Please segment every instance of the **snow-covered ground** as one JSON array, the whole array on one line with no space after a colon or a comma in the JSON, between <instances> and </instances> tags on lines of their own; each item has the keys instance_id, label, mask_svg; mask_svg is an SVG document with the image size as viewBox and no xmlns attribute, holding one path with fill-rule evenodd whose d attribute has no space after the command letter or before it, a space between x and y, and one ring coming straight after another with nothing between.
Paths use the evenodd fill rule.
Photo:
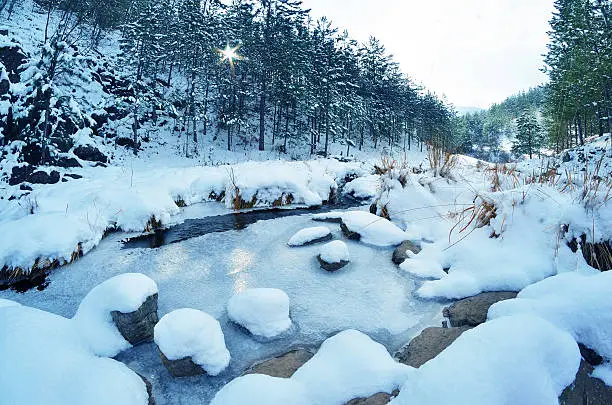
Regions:
<instances>
[{"instance_id":1,"label":"snow-covered ground","mask_svg":"<svg viewBox=\"0 0 612 405\"><path fill-rule=\"evenodd\" d=\"M375 181L367 165L332 161L248 163L222 167L185 167L180 165L149 169L143 163L133 171L123 168L83 169L84 180L34 189L39 211L31 216L16 203L3 201L3 226L18 232L28 220L49 236L33 244L14 238L1 246L21 252L10 257L26 257L33 247L50 249L75 231L70 219L84 228L100 222L100 230L116 223L127 230L141 231L152 214L166 223L177 223L186 218L232 212L220 202L199 203L215 193L239 188L245 201L258 194L268 206L284 193L292 193L296 204L317 205L351 173L363 178L353 189L375 197L378 211L390 217L390 221L368 213L368 207L319 215L307 214L258 222L242 230L213 233L154 249L122 249L123 233L93 239L98 245L78 261L55 270L45 291L0 292L0 297L67 318L73 317L89 291L109 278L127 273L142 273L155 282L157 289L144 283L143 295L158 291L160 316L184 307L205 312L218 321L232 361L218 375L173 379L163 366L153 343L123 351L117 358L152 381L157 404L195 404L211 402L220 389L258 361L297 347L315 348L325 341L318 354L289 380L251 376L233 381L214 399L219 405L254 395L268 395L271 401L311 404L343 403L352 398L402 388L394 403L436 404L449 396L452 387L431 391L438 382L457 378L462 389L453 392L460 403L504 404L520 386L522 403L550 404L573 379L580 360L576 341L594 348L607 360L595 374L610 382L610 336L599 328L608 323L607 302L612 284L610 278L589 267L580 253L574 253L566 244L584 233L588 241L601 242L612 238L612 211L606 189L610 174L610 159L604 158L600 166L572 151L568 162L559 158L555 176L534 175L534 167L546 167L546 162L531 161L503 168L460 156L448 177L433 176L431 172L393 169ZM503 290L523 291L518 298L492 307L489 322L463 335L453 346L418 370L396 365L387 357L427 326L440 326L442 305L446 300ZM347 239L339 224L326 224L334 240L345 242L352 264L338 274L323 271L316 260L323 247L321 243L294 248L287 241L305 242L328 233L323 228L313 232L314 219L342 219L346 232L360 234L360 241ZM277 340L258 340L230 321L251 325L263 320L268 312L283 320L283 327L260 325L265 334L272 329L281 334ZM423 247L398 267L391 262L392 249L406 239ZM282 294L269 295L231 305L232 300L259 289L279 289ZM327 370L336 382L331 389L317 389L326 375L320 370ZM379 364L377 376L361 378L372 364ZM11 302L0 301L0 311L17 311ZM585 156L595 155L602 147L589 145ZM567 176L587 165L585 177ZM48 217L57 218L56 229L41 221ZM175 203L179 198L191 207L181 210ZM596 167L601 189L593 190ZM352 360L345 349L361 355ZM473 393L484 393L477 403ZM292 327L287 331L288 314Z\"/></svg>"}]
</instances>

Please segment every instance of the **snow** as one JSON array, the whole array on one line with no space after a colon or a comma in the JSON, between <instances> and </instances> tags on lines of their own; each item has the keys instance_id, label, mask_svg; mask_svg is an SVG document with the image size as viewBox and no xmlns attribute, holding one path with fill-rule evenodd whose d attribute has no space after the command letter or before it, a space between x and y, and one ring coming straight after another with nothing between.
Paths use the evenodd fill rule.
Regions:
<instances>
[{"instance_id":1,"label":"snow","mask_svg":"<svg viewBox=\"0 0 612 405\"><path fill-rule=\"evenodd\" d=\"M572 272L552 277L530 286L521 291L516 299L498 303L491 307L489 311L489 318L494 319L509 315L522 314L530 314L539 316L572 335L576 341L589 347L608 360L612 360L612 330L602 325L612 325L612 272L607 272L592 274L584 274Z\"/></svg>"},{"instance_id":2,"label":"snow","mask_svg":"<svg viewBox=\"0 0 612 405\"><path fill-rule=\"evenodd\" d=\"M76 328L88 343L92 351L100 356L109 357L114 357L120 352L131 347L130 343L123 338L112 319L111 312L116 311L123 313L135 312L146 300L150 296L157 294L158 290L155 282L145 275L136 273L127 273L110 278L92 289L82 301L73 319Z\"/></svg>"},{"instance_id":3,"label":"snow","mask_svg":"<svg viewBox=\"0 0 612 405\"><path fill-rule=\"evenodd\" d=\"M344 188L344 192L347 194L353 195L354 197L364 199L369 199L374 197L377 195L378 191L380 177L377 175L370 175L362 177L356 179L347 184Z\"/></svg>"},{"instance_id":4,"label":"snow","mask_svg":"<svg viewBox=\"0 0 612 405\"><path fill-rule=\"evenodd\" d=\"M344 242L337 240L326 244L321 248L320 253L320 257L324 262L332 264L335 263L348 262L350 259L349 251L347 246Z\"/></svg>"},{"instance_id":5,"label":"snow","mask_svg":"<svg viewBox=\"0 0 612 405\"><path fill-rule=\"evenodd\" d=\"M198 364L210 375L215 376L221 373L228 367L230 360L230 354L226 347L224 335L218 321L208 314L198 310L185 308L173 311L160 319L154 330L154 339L160 350L169 360L179 360L190 357L194 363Z\"/></svg>"},{"instance_id":6,"label":"snow","mask_svg":"<svg viewBox=\"0 0 612 405\"><path fill-rule=\"evenodd\" d=\"M331 234L331 231L326 227L312 227L301 230L291 237L288 243L289 247L290 246L296 247L305 245L319 239L325 238Z\"/></svg>"},{"instance_id":7,"label":"snow","mask_svg":"<svg viewBox=\"0 0 612 405\"><path fill-rule=\"evenodd\" d=\"M264 405L288 404L295 405L313 405L308 396L306 389L302 384L291 379L277 378L259 374L250 374L235 379L229 383L220 391L216 395L210 405L236 405L241 404Z\"/></svg>"},{"instance_id":8,"label":"snow","mask_svg":"<svg viewBox=\"0 0 612 405\"><path fill-rule=\"evenodd\" d=\"M245 290L234 295L229 301L227 307L227 311L230 319L234 322L244 327L253 335L268 338L273 338L278 336L285 332L291 327L292 323L289 316L290 310L290 303L288 295L283 291L279 289L269 288L255 288Z\"/></svg>"},{"instance_id":9,"label":"snow","mask_svg":"<svg viewBox=\"0 0 612 405\"><path fill-rule=\"evenodd\" d=\"M112 404L123 405L145 405L149 402L145 384L141 378L123 364L112 359L99 357L91 352L76 329L73 321L60 316L25 306L13 306L0 309L0 324L8 327L0 327L0 356L3 360L0 364L0 390L3 404L43 404L52 405L77 404L100 405Z\"/></svg>"},{"instance_id":10,"label":"snow","mask_svg":"<svg viewBox=\"0 0 612 405\"><path fill-rule=\"evenodd\" d=\"M253 375L239 377L224 387L214 398L210 405L229 405L246 403L273 404L289 403L294 404L342 405L355 398L368 397L380 392L391 392L396 389L411 375L412 369L394 361L385 348L362 333L354 330L347 330L336 335L325 341L313 358L297 370L291 378L287 379Z\"/></svg>"},{"instance_id":11,"label":"snow","mask_svg":"<svg viewBox=\"0 0 612 405\"><path fill-rule=\"evenodd\" d=\"M20 306L20 304L16 302L10 300L4 299L0 299L0 309L4 308Z\"/></svg>"},{"instance_id":12,"label":"snow","mask_svg":"<svg viewBox=\"0 0 612 405\"><path fill-rule=\"evenodd\" d=\"M570 335L538 317L521 315L500 318L463 333L452 345L435 358L426 363L410 376L400 390L400 395L390 403L396 405L436 405L446 403L452 397L452 403L460 405L498 405L515 404L546 405L558 403L558 398L564 389L573 382L580 363L580 354L577 345Z\"/></svg>"},{"instance_id":13,"label":"snow","mask_svg":"<svg viewBox=\"0 0 612 405\"><path fill-rule=\"evenodd\" d=\"M364 243L382 247L389 246L398 245L408 239L405 233L398 227L388 220L377 216L367 212L359 211L345 212L341 216L343 222L350 231L358 233L362 236L360 240Z\"/></svg>"},{"instance_id":14,"label":"snow","mask_svg":"<svg viewBox=\"0 0 612 405\"><path fill-rule=\"evenodd\" d=\"M313 404L344 404L354 398L368 397L380 392L390 393L401 386L406 379L411 375L411 368L395 361L389 354L385 347L356 330L347 330L336 335L325 341L312 359L296 371L291 378L306 387Z\"/></svg>"},{"instance_id":15,"label":"snow","mask_svg":"<svg viewBox=\"0 0 612 405\"><path fill-rule=\"evenodd\" d=\"M603 364L596 367L595 368L592 374L592 376L599 379L604 382L607 386L612 387L612 365L609 361Z\"/></svg>"},{"instance_id":16,"label":"snow","mask_svg":"<svg viewBox=\"0 0 612 405\"><path fill-rule=\"evenodd\" d=\"M318 206L328 199L331 191L337 189L337 184L347 173L362 172L361 163L344 163L328 160L314 160L305 162L272 161L210 167L163 167L141 163L133 167L86 168L70 170L84 178L50 186L34 185L34 191L25 198L1 202L0 233L17 236L0 245L0 267L20 268L26 273L38 259L57 260L62 263L68 262L80 242L82 252L86 254L99 244L108 228L118 228L127 232L143 232L152 217L164 225L172 224L182 211L174 202L180 198L188 205L210 200L211 196L220 196L225 192L225 207L231 209L237 188L243 201L250 202L256 197L256 207L271 207L282 197L286 200L290 194L297 205ZM8 196L19 187L7 187Z\"/></svg>"}]
</instances>

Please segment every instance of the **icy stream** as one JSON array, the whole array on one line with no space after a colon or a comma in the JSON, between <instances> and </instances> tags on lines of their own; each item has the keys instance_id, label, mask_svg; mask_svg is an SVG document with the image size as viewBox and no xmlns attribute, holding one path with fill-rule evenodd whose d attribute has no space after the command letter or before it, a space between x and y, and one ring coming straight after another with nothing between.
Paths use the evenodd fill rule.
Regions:
<instances>
[{"instance_id":1,"label":"icy stream","mask_svg":"<svg viewBox=\"0 0 612 405\"><path fill-rule=\"evenodd\" d=\"M121 354L119 359L152 381L157 404L197 404L208 403L220 387L257 361L281 354L294 347L316 347L326 338L339 331L352 328L366 333L394 352L425 327L441 325L441 303L419 301L412 294L418 282L403 274L391 261L392 248L382 249L347 240L352 263L334 275L321 270L316 259L320 245L297 248L289 248L286 243L295 232L314 224L310 214L259 221L245 229L209 234L152 249L144 248L122 249L123 234L111 235L90 253L74 264L57 270L51 274L49 287L43 291L30 291L24 294L3 291L2 297L68 317L73 316L80 301L90 289L110 277L127 272L142 272L156 281L159 287L159 316L176 309L188 307L205 311L220 320L232 358L229 370L214 379L207 376L173 380L163 366L154 344L143 345ZM257 342L228 321L225 307L232 294L250 287L269 287L283 289L291 299L291 316L296 327L292 335L284 339L266 343ZM328 224L336 239L344 239L338 225Z\"/></svg>"}]
</instances>

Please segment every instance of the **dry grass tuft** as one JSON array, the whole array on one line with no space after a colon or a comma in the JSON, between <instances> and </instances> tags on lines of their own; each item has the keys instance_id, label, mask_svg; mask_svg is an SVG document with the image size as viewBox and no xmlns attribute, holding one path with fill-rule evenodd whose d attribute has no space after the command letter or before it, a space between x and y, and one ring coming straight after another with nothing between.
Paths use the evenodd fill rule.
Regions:
<instances>
[{"instance_id":1,"label":"dry grass tuft","mask_svg":"<svg viewBox=\"0 0 612 405\"><path fill-rule=\"evenodd\" d=\"M458 233L461 234L470 228L473 230L485 227L491 225L491 220L497 217L497 207L494 202L487 199L481 196L477 196L473 205L470 206L459 212L454 215L458 218L456 224L451 229L449 233L449 244L452 239L452 234L458 229L459 229ZM495 230L490 237L499 237L503 229L503 224L499 234ZM476 202L476 200L480 200L480 202Z\"/></svg>"}]
</instances>

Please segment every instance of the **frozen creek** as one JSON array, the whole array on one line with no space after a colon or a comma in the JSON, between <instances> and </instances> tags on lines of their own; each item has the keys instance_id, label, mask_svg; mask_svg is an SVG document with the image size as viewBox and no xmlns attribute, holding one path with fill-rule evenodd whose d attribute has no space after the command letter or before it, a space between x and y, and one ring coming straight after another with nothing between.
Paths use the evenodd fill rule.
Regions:
<instances>
[{"instance_id":1,"label":"frozen creek","mask_svg":"<svg viewBox=\"0 0 612 405\"><path fill-rule=\"evenodd\" d=\"M385 345L391 354L426 327L441 325L441 303L419 301L413 294L418 282L403 274L391 261L392 248L378 248L347 240L352 263L337 273L327 273L320 268L316 258L321 245L291 248L286 243L299 230L316 225L310 213L258 222L242 230L213 233L153 249L122 249L123 234L115 234L102 241L98 247L74 264L54 271L50 277L51 284L43 291L30 291L24 294L5 291L2 297L67 317L73 316L81 300L91 288L111 277L128 272L143 273L156 281L159 287L159 317L178 308L193 308L204 311L219 319L232 357L229 369L217 377L206 376L183 379L173 379L162 364L155 344L142 345L121 354L118 358L134 370L146 376L153 384L157 404L207 404L219 389L254 363L283 353L295 347L317 347L323 340L340 331L350 328L360 330ZM253 287L279 288L286 292L291 299L291 316L295 326L294 332L286 338L266 343L258 342L228 321L225 306L234 293ZM334 239L344 239L338 224L325 224L333 231Z\"/></svg>"}]
</instances>

